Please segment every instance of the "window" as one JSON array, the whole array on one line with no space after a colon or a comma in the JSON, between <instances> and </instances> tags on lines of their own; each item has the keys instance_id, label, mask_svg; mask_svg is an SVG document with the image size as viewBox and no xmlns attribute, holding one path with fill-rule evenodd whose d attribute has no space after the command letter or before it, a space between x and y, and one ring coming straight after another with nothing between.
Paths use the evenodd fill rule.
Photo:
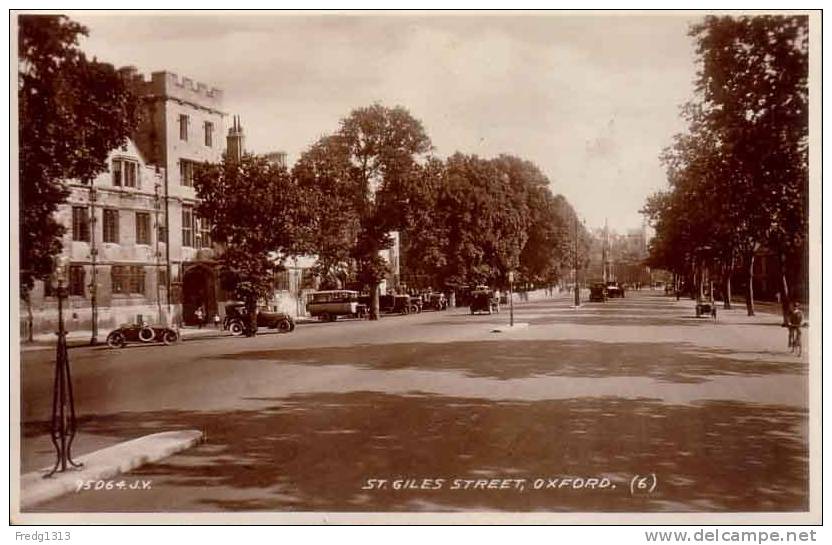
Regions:
<instances>
[{"instance_id":1,"label":"window","mask_svg":"<svg viewBox=\"0 0 832 545\"><path fill-rule=\"evenodd\" d=\"M75 241L83 241L88 242L90 233L89 230L89 211L87 207L82 207L74 206L72 209L72 239Z\"/></svg>"},{"instance_id":2,"label":"window","mask_svg":"<svg viewBox=\"0 0 832 545\"><path fill-rule=\"evenodd\" d=\"M114 209L103 209L103 242L108 243L119 243L119 211Z\"/></svg>"},{"instance_id":3,"label":"window","mask_svg":"<svg viewBox=\"0 0 832 545\"><path fill-rule=\"evenodd\" d=\"M274 289L277 291L290 291L290 277L289 279L290 272L286 270L275 272L274 279Z\"/></svg>"},{"instance_id":4,"label":"window","mask_svg":"<svg viewBox=\"0 0 832 545\"><path fill-rule=\"evenodd\" d=\"M157 284L162 288L167 288L167 272L165 268L159 267L157 269Z\"/></svg>"},{"instance_id":5,"label":"window","mask_svg":"<svg viewBox=\"0 0 832 545\"><path fill-rule=\"evenodd\" d=\"M146 212L136 212L136 244L142 244L149 245L151 241L150 232L150 214Z\"/></svg>"},{"instance_id":6,"label":"window","mask_svg":"<svg viewBox=\"0 0 832 545\"><path fill-rule=\"evenodd\" d=\"M145 272L143 267L137 266L133 266L129 268L129 289L131 294L145 294Z\"/></svg>"},{"instance_id":7,"label":"window","mask_svg":"<svg viewBox=\"0 0 832 545\"><path fill-rule=\"evenodd\" d=\"M192 207L187 206L183 206L182 211L182 246L190 247L194 247L194 219Z\"/></svg>"},{"instance_id":8,"label":"window","mask_svg":"<svg viewBox=\"0 0 832 545\"><path fill-rule=\"evenodd\" d=\"M180 184L184 186L193 187L194 167L196 163L192 161L184 159L180 159L179 163L180 171Z\"/></svg>"},{"instance_id":9,"label":"window","mask_svg":"<svg viewBox=\"0 0 832 545\"><path fill-rule=\"evenodd\" d=\"M205 219L200 217L199 223L199 227L200 243L199 247L204 248L211 248L210 223Z\"/></svg>"},{"instance_id":10,"label":"window","mask_svg":"<svg viewBox=\"0 0 832 545\"><path fill-rule=\"evenodd\" d=\"M113 294L144 294L145 290L145 272L143 267L137 266L126 266L114 265L111 269L111 290Z\"/></svg>"},{"instance_id":11,"label":"window","mask_svg":"<svg viewBox=\"0 0 832 545\"><path fill-rule=\"evenodd\" d=\"M213 143L213 132L214 128L213 123L205 121L204 126L204 136L205 146L212 147Z\"/></svg>"},{"instance_id":12,"label":"window","mask_svg":"<svg viewBox=\"0 0 832 545\"><path fill-rule=\"evenodd\" d=\"M127 159L118 158L112 160L112 182L114 186L133 187L138 187L138 162Z\"/></svg>"},{"instance_id":13,"label":"window","mask_svg":"<svg viewBox=\"0 0 832 545\"><path fill-rule=\"evenodd\" d=\"M83 266L79 265L71 265L69 272L69 295L76 296L85 296L85 271Z\"/></svg>"},{"instance_id":14,"label":"window","mask_svg":"<svg viewBox=\"0 0 832 545\"><path fill-rule=\"evenodd\" d=\"M188 129L189 119L188 115L180 114L179 117L179 128L180 140L184 141L188 141Z\"/></svg>"},{"instance_id":15,"label":"window","mask_svg":"<svg viewBox=\"0 0 832 545\"><path fill-rule=\"evenodd\" d=\"M315 289L315 277L311 269L302 269L300 287L302 289Z\"/></svg>"},{"instance_id":16,"label":"window","mask_svg":"<svg viewBox=\"0 0 832 545\"><path fill-rule=\"evenodd\" d=\"M127 275L125 267L115 265L111 267L111 292L114 294L122 294L127 293L126 277Z\"/></svg>"}]
</instances>

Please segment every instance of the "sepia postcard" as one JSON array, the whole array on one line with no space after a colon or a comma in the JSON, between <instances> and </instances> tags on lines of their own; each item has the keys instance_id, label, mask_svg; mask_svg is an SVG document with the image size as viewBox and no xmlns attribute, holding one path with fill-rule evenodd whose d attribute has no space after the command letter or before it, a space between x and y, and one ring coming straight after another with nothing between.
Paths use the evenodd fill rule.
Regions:
<instances>
[{"instance_id":1,"label":"sepia postcard","mask_svg":"<svg viewBox=\"0 0 832 545\"><path fill-rule=\"evenodd\" d=\"M812 525L821 523L820 11L341 11L11 11L11 298L11 524L699 524Z\"/></svg>"}]
</instances>

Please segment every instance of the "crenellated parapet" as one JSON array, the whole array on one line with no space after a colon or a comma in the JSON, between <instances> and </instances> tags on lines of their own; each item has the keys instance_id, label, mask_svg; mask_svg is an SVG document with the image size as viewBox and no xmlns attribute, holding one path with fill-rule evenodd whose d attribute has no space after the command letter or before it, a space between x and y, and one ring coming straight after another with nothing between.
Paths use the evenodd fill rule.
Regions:
<instances>
[{"instance_id":1,"label":"crenellated parapet","mask_svg":"<svg viewBox=\"0 0 832 545\"><path fill-rule=\"evenodd\" d=\"M145 97L152 97L170 99L181 101L200 107L218 111L222 111L223 90L219 89L169 71L161 71L153 72L149 80L145 79L144 75L139 73L135 67L129 66L119 69L120 73L129 81L137 95Z\"/></svg>"}]
</instances>

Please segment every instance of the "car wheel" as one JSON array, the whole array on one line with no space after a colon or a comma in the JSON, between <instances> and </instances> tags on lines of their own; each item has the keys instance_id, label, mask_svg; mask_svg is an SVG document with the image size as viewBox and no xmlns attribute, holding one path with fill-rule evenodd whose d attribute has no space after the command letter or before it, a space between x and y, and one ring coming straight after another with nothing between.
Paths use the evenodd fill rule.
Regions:
<instances>
[{"instance_id":1,"label":"car wheel","mask_svg":"<svg viewBox=\"0 0 832 545\"><path fill-rule=\"evenodd\" d=\"M282 333L286 333L292 331L292 325L290 321L285 319L278 322L277 327L278 331Z\"/></svg>"},{"instance_id":2,"label":"car wheel","mask_svg":"<svg viewBox=\"0 0 832 545\"><path fill-rule=\"evenodd\" d=\"M176 342L178 339L178 335L176 331L168 329L163 333L162 340L165 345L169 345Z\"/></svg>"},{"instance_id":3,"label":"car wheel","mask_svg":"<svg viewBox=\"0 0 832 545\"><path fill-rule=\"evenodd\" d=\"M106 342L109 348L121 348L126 344L126 340L124 334L119 331L112 331L108 336Z\"/></svg>"},{"instance_id":4,"label":"car wheel","mask_svg":"<svg viewBox=\"0 0 832 545\"><path fill-rule=\"evenodd\" d=\"M230 324L228 329L232 336L241 336L244 332L244 328L242 323L238 321L234 321Z\"/></svg>"},{"instance_id":5,"label":"car wheel","mask_svg":"<svg viewBox=\"0 0 832 545\"><path fill-rule=\"evenodd\" d=\"M138 337L141 342L147 343L153 341L155 337L155 333L153 329L149 327L144 327L138 332Z\"/></svg>"}]
</instances>

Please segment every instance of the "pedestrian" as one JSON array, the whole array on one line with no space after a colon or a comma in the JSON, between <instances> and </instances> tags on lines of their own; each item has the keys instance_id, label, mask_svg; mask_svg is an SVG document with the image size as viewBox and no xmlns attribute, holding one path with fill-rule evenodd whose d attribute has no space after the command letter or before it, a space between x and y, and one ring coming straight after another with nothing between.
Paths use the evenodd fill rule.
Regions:
<instances>
[{"instance_id":1,"label":"pedestrian","mask_svg":"<svg viewBox=\"0 0 832 545\"><path fill-rule=\"evenodd\" d=\"M200 306L195 310L194 314L197 321L198 328L202 330L203 322L204 324L205 313L202 306Z\"/></svg>"},{"instance_id":2,"label":"pedestrian","mask_svg":"<svg viewBox=\"0 0 832 545\"><path fill-rule=\"evenodd\" d=\"M214 313L213 318L215 329L220 329L221 320L219 315L218 313Z\"/></svg>"},{"instance_id":3,"label":"pedestrian","mask_svg":"<svg viewBox=\"0 0 832 545\"><path fill-rule=\"evenodd\" d=\"M795 346L800 344L800 337L801 333L800 328L803 324L804 316L799 302L796 301L791 304L791 308L787 316L787 325L789 330L788 343L788 347L794 349Z\"/></svg>"}]
</instances>

